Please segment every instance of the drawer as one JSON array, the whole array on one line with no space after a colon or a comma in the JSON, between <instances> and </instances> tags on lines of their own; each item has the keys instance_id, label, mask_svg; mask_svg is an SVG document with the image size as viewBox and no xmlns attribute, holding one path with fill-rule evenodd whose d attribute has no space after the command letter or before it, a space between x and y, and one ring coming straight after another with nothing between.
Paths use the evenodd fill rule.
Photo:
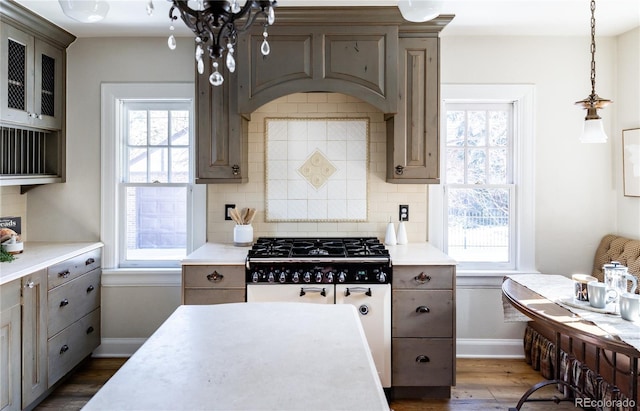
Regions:
<instances>
[{"instance_id":1,"label":"drawer","mask_svg":"<svg viewBox=\"0 0 640 411\"><path fill-rule=\"evenodd\" d=\"M216 266L204 265L200 266L196 265L186 265L182 267L183 277L183 287L229 288L245 288L245 271L243 265Z\"/></svg>"},{"instance_id":2,"label":"drawer","mask_svg":"<svg viewBox=\"0 0 640 411\"><path fill-rule=\"evenodd\" d=\"M61 332L48 341L48 386L50 387L74 367L100 345L100 337L101 333L100 324L100 308L83 317Z\"/></svg>"},{"instance_id":3,"label":"drawer","mask_svg":"<svg viewBox=\"0 0 640 411\"><path fill-rule=\"evenodd\" d=\"M454 380L453 376L455 364L453 353L453 339L394 338L392 338L392 385L397 386L452 386Z\"/></svg>"},{"instance_id":4,"label":"drawer","mask_svg":"<svg viewBox=\"0 0 640 411\"><path fill-rule=\"evenodd\" d=\"M51 289L97 268L101 266L101 249L96 249L64 261L48 268L48 288Z\"/></svg>"},{"instance_id":5,"label":"drawer","mask_svg":"<svg viewBox=\"0 0 640 411\"><path fill-rule=\"evenodd\" d=\"M444 290L421 291L407 290L392 290L392 337L453 337L454 315L453 292Z\"/></svg>"},{"instance_id":6,"label":"drawer","mask_svg":"<svg viewBox=\"0 0 640 411\"><path fill-rule=\"evenodd\" d=\"M200 288L190 289L184 289L183 304L188 305L200 305L217 304L230 303L245 302L245 288L239 289L238 288L232 289L208 289Z\"/></svg>"},{"instance_id":7,"label":"drawer","mask_svg":"<svg viewBox=\"0 0 640 411\"><path fill-rule=\"evenodd\" d=\"M445 289L452 290L454 287L455 271L455 266L393 266L392 288L398 288L421 289Z\"/></svg>"},{"instance_id":8,"label":"drawer","mask_svg":"<svg viewBox=\"0 0 640 411\"><path fill-rule=\"evenodd\" d=\"M48 292L48 333L49 337L54 335L77 320L100 306L100 281L101 269L96 269Z\"/></svg>"}]
</instances>

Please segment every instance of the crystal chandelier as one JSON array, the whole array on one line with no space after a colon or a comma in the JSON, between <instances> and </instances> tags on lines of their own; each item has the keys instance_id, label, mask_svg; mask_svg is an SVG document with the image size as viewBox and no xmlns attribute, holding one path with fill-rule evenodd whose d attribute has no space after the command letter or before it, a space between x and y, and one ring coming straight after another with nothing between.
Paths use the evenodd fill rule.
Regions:
<instances>
[{"instance_id":1,"label":"crystal chandelier","mask_svg":"<svg viewBox=\"0 0 640 411\"><path fill-rule=\"evenodd\" d=\"M270 46L267 40L268 35L267 28L275 22L274 8L277 2L276 0L267 0L263 1L247 0L242 7L237 0L223 1L210 1L200 0L194 1L195 9L190 6L188 0L167 0L172 2L169 14L171 23L170 30L174 30L173 22L179 18L173 12L177 11L184 22L194 33L196 37L195 57L199 74L204 74L203 54L206 46L211 58L213 70L209 78L210 83L215 86L219 86L224 82L224 78L219 71L219 61L223 60L229 72L234 73L236 66L234 53L239 33L248 30L259 16L264 17L263 41L261 47L261 51L264 56L270 54ZM172 50L176 48L176 40L172 33L168 39L168 47ZM153 2L149 0L147 4L147 13L152 14L154 9Z\"/></svg>"},{"instance_id":2,"label":"crystal chandelier","mask_svg":"<svg viewBox=\"0 0 640 411\"><path fill-rule=\"evenodd\" d=\"M590 95L583 100L574 103L581 106L588 111L585 120L583 132L580 141L584 143L605 143L607 138L601 117L598 115L597 110L603 108L613 101L601 98L596 94L595 89L596 72L595 69L595 53L596 49L595 40L595 0L591 0L591 55L591 74L590 78L592 87Z\"/></svg>"}]
</instances>

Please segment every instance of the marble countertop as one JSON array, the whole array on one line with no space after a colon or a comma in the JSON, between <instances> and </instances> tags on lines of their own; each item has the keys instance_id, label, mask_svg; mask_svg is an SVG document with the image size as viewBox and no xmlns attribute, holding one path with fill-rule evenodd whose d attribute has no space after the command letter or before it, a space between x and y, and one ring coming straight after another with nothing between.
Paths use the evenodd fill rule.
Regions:
<instances>
[{"instance_id":1,"label":"marble countertop","mask_svg":"<svg viewBox=\"0 0 640 411\"><path fill-rule=\"evenodd\" d=\"M15 255L15 261L0 263L0 285L4 284L30 274L41 269L45 268L86 252L102 247L104 245L99 242L25 242L23 253Z\"/></svg>"},{"instance_id":2,"label":"marble countertop","mask_svg":"<svg viewBox=\"0 0 640 411\"><path fill-rule=\"evenodd\" d=\"M295 303L235 303L215 305L181 305L84 407L83 411L112 410L229 410L390 411L355 307L348 305L330 305Z\"/></svg>"},{"instance_id":3,"label":"marble countertop","mask_svg":"<svg viewBox=\"0 0 640 411\"><path fill-rule=\"evenodd\" d=\"M456 261L427 242L421 243L413 243L405 245L387 246L388 247L393 265L455 265ZM189 265L206 265L211 264L234 265L239 265L244 264L247 254L251 247L237 247L230 244L210 243L206 243L182 260L182 264Z\"/></svg>"}]
</instances>

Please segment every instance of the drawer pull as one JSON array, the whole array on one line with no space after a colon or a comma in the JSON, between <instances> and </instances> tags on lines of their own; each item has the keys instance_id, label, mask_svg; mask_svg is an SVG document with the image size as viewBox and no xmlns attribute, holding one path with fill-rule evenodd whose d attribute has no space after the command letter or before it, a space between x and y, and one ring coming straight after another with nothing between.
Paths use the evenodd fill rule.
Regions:
<instances>
[{"instance_id":1,"label":"drawer pull","mask_svg":"<svg viewBox=\"0 0 640 411\"><path fill-rule=\"evenodd\" d=\"M68 344L67 346L66 344L61 347L60 352L61 355L68 351L69 349Z\"/></svg>"},{"instance_id":2,"label":"drawer pull","mask_svg":"<svg viewBox=\"0 0 640 411\"><path fill-rule=\"evenodd\" d=\"M68 278L70 274L70 272L69 270L65 270L65 271L59 273L58 276L61 278Z\"/></svg>"},{"instance_id":3,"label":"drawer pull","mask_svg":"<svg viewBox=\"0 0 640 411\"><path fill-rule=\"evenodd\" d=\"M216 271L215 271L212 273L207 275L206 277L208 281L216 283L223 281L224 275L220 274Z\"/></svg>"},{"instance_id":4,"label":"drawer pull","mask_svg":"<svg viewBox=\"0 0 640 411\"><path fill-rule=\"evenodd\" d=\"M431 276L427 275L423 272L421 272L421 273L414 277L414 279L417 283L422 284L424 284L430 281L431 280Z\"/></svg>"},{"instance_id":5,"label":"drawer pull","mask_svg":"<svg viewBox=\"0 0 640 411\"><path fill-rule=\"evenodd\" d=\"M426 363L430 362L430 358L425 355L418 355L420 356L416 357L416 362L419 363Z\"/></svg>"},{"instance_id":6,"label":"drawer pull","mask_svg":"<svg viewBox=\"0 0 640 411\"><path fill-rule=\"evenodd\" d=\"M86 334L92 334L90 333L94 332L94 327L90 326L89 326L86 331Z\"/></svg>"},{"instance_id":7,"label":"drawer pull","mask_svg":"<svg viewBox=\"0 0 640 411\"><path fill-rule=\"evenodd\" d=\"M305 296L307 292L316 292L320 294L321 296L326 297L326 290L325 288L321 288L311 287L306 288L302 287L300 293L300 297Z\"/></svg>"},{"instance_id":8,"label":"drawer pull","mask_svg":"<svg viewBox=\"0 0 640 411\"><path fill-rule=\"evenodd\" d=\"M90 265L95 263L95 259L93 258L89 258L85 261L85 265Z\"/></svg>"},{"instance_id":9,"label":"drawer pull","mask_svg":"<svg viewBox=\"0 0 640 411\"><path fill-rule=\"evenodd\" d=\"M30 288L30 289L34 288L35 284L34 281L30 281L24 285L24 288Z\"/></svg>"},{"instance_id":10,"label":"drawer pull","mask_svg":"<svg viewBox=\"0 0 640 411\"><path fill-rule=\"evenodd\" d=\"M65 299L60 302L60 307L63 307L69 304L69 303L68 299Z\"/></svg>"},{"instance_id":11,"label":"drawer pull","mask_svg":"<svg viewBox=\"0 0 640 411\"><path fill-rule=\"evenodd\" d=\"M372 297L372 293L371 288L361 287L353 287L351 288L346 288L346 289L344 293L345 296L350 296L352 291L353 292L361 292L368 296Z\"/></svg>"},{"instance_id":12,"label":"drawer pull","mask_svg":"<svg viewBox=\"0 0 640 411\"><path fill-rule=\"evenodd\" d=\"M420 306L416 308L416 313L429 313L430 311L429 307L425 306Z\"/></svg>"},{"instance_id":13,"label":"drawer pull","mask_svg":"<svg viewBox=\"0 0 640 411\"><path fill-rule=\"evenodd\" d=\"M89 286L86 291L88 293L89 293L95 289L93 285L89 285Z\"/></svg>"}]
</instances>

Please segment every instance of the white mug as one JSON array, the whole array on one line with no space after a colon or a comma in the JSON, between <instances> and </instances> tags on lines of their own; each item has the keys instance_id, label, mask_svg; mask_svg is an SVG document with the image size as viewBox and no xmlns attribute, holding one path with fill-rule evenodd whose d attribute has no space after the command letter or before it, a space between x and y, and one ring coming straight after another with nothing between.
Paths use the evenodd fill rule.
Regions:
<instances>
[{"instance_id":1,"label":"white mug","mask_svg":"<svg viewBox=\"0 0 640 411\"><path fill-rule=\"evenodd\" d=\"M640 320L640 295L636 294L628 293L623 293L620 297L620 313L622 318L629 321L636 321Z\"/></svg>"},{"instance_id":2,"label":"white mug","mask_svg":"<svg viewBox=\"0 0 640 411\"><path fill-rule=\"evenodd\" d=\"M616 300L618 294L616 290L612 289L608 289L606 284L596 281L591 281L587 283L589 302L592 307L601 309L605 308L606 304L610 303Z\"/></svg>"}]
</instances>

